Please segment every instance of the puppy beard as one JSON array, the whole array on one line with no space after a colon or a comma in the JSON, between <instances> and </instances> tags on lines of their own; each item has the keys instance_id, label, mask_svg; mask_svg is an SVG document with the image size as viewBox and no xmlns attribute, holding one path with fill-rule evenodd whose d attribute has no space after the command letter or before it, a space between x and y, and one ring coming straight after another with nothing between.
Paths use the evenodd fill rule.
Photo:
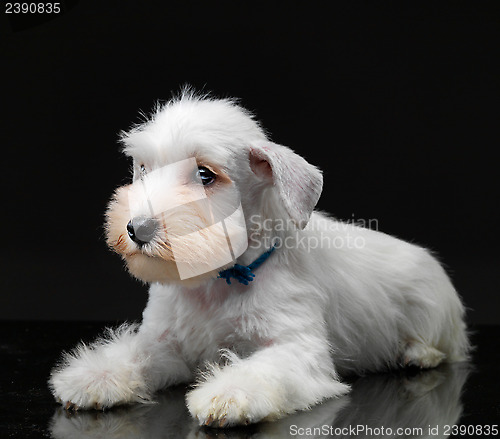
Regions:
<instances>
[{"instance_id":1,"label":"puppy beard","mask_svg":"<svg viewBox=\"0 0 500 439\"><path fill-rule=\"evenodd\" d=\"M109 204L106 216L106 226L107 244L124 259L129 272L138 279L145 282L174 283L181 283L186 286L197 286L208 279L217 277L219 271L234 264L234 258L239 256L246 249L248 242L243 214L240 208L234 209L234 197L224 197L232 202L209 203L205 200L187 204L155 216L160 226L155 237L148 243L140 247L131 240L127 231L127 226L131 216L127 186L118 189ZM223 222L218 220L224 218Z\"/></svg>"}]
</instances>

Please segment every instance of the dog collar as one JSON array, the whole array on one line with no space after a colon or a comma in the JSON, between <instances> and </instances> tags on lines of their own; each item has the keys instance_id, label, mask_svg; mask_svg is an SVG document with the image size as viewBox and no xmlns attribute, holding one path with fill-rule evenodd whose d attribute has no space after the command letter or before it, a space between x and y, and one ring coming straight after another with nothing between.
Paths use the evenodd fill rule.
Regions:
<instances>
[{"instance_id":1,"label":"dog collar","mask_svg":"<svg viewBox=\"0 0 500 439\"><path fill-rule=\"evenodd\" d=\"M257 258L254 262L246 266L236 264L232 267L228 269L220 271L217 278L223 278L229 286L231 283L231 277L237 280L244 285L248 285L253 279L255 275L252 271L256 269L262 265L269 257L275 249L275 244L270 249Z\"/></svg>"}]
</instances>

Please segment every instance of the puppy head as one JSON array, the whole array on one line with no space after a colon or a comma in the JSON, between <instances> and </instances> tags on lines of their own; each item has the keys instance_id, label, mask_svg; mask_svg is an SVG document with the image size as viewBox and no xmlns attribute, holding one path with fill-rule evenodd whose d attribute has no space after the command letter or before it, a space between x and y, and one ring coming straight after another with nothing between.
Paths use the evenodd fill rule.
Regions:
<instances>
[{"instance_id":1,"label":"puppy head","mask_svg":"<svg viewBox=\"0 0 500 439\"><path fill-rule=\"evenodd\" d=\"M122 134L123 151L133 159L133 182L117 190L108 206L106 228L108 245L123 257L130 272L136 277L146 282L181 282L185 284L197 285L209 278L216 277L219 271L230 266L248 247L248 238L245 218L258 212L267 188L277 193L282 214L291 217L299 227L305 226L321 191L321 173L288 148L268 142L262 130L249 113L230 100L218 100L197 97L187 93L157 109L149 121Z\"/></svg>"},{"instance_id":2,"label":"puppy head","mask_svg":"<svg viewBox=\"0 0 500 439\"><path fill-rule=\"evenodd\" d=\"M136 277L147 282L181 282L195 285L210 277L215 277L221 269L228 267L247 249L248 241L239 190L229 171L238 168L238 155L234 152L246 144L265 139L263 132L249 114L229 100L202 99L185 93L179 98L159 107L149 121L122 135L125 153L133 159L133 182L117 190L108 207L106 226L108 245L123 257L130 272Z\"/></svg>"}]
</instances>

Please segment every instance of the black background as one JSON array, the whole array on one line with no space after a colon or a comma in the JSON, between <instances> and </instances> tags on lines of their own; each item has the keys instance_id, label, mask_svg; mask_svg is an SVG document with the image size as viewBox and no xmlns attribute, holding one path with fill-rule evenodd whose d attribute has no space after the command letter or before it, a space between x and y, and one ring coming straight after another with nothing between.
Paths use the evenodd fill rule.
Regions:
<instances>
[{"instance_id":1,"label":"black background","mask_svg":"<svg viewBox=\"0 0 500 439\"><path fill-rule=\"evenodd\" d=\"M290 146L324 171L325 187L318 207L344 220L377 218L379 230L431 248L440 256L470 311L469 320L474 323L499 323L497 214L498 210L499 2L363 2L296 2L212 2L66 1L59 16L1 16L2 91L1 98L2 214L0 319L114 320L139 319L147 298L147 288L127 275L119 258L107 249L103 237L103 213L113 189L129 180L129 161L118 152L117 133L140 120L139 111L149 112L157 99L166 100L185 83L220 96L235 96L261 120L276 142Z\"/></svg>"}]
</instances>

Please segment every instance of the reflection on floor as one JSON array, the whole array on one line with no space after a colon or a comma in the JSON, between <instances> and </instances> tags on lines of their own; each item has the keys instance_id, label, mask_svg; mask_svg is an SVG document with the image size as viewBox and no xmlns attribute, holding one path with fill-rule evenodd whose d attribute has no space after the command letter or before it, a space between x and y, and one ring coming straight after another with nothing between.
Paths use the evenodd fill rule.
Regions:
<instances>
[{"instance_id":1,"label":"reflection on floor","mask_svg":"<svg viewBox=\"0 0 500 439\"><path fill-rule=\"evenodd\" d=\"M4 322L0 326L0 438L39 439L43 437L80 439L159 438L245 438L260 439L264 438L387 437L445 437L452 432L445 431L445 425L473 426L499 424L500 408L498 369L500 362L500 326L482 326L473 328L472 340L475 347L471 365L453 365L427 371L403 371L368 376L355 380L351 393L340 399L327 401L307 412L302 412L273 423L262 423L239 429L213 430L197 426L186 411L184 397L186 387L175 388L158 395L157 404L117 408L104 412L79 412L73 415L64 412L54 400L47 386L47 379L62 350L72 348L81 340L88 342L93 341L106 325L102 322ZM424 429L420 430L395 431L397 428ZM387 432L389 428L393 429L392 436Z\"/></svg>"},{"instance_id":2,"label":"reflection on floor","mask_svg":"<svg viewBox=\"0 0 500 439\"><path fill-rule=\"evenodd\" d=\"M60 407L56 409L50 424L50 433L54 439L127 438L242 438L257 437L261 439L295 437L299 438L352 437L366 438L380 436L415 437L447 437L446 426L457 424L462 413L461 393L470 370L467 364L442 365L435 370L421 371L404 371L366 376L355 380L351 394L339 399L329 400L307 412L301 412L273 423L261 423L247 427L221 430L199 427L188 414L184 401L185 387L174 388L158 395L156 404L116 408L105 412L94 411L69 413Z\"/></svg>"}]
</instances>

